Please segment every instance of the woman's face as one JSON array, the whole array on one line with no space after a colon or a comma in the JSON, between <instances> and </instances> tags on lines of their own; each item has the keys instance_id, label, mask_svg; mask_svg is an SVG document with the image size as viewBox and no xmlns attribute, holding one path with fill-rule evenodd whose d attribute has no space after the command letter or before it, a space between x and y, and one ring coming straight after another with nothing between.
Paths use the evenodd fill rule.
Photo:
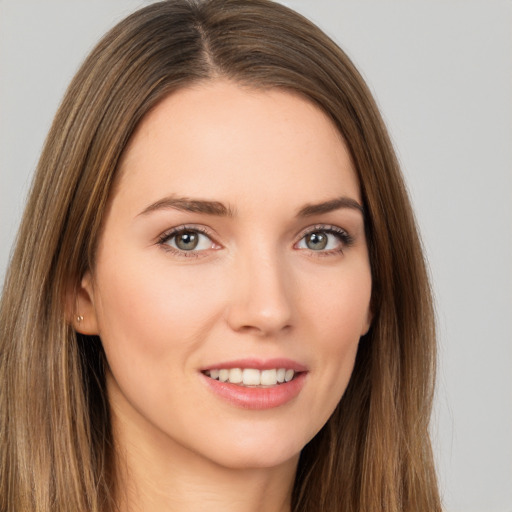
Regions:
<instances>
[{"instance_id":1,"label":"woman's face","mask_svg":"<svg viewBox=\"0 0 512 512\"><path fill-rule=\"evenodd\" d=\"M344 393L352 371L360 336L369 329L371 280L359 185L346 146L331 121L322 111L297 95L277 90L263 91L243 88L227 81L212 81L178 91L161 102L140 124L122 159L119 176L106 216L94 271L84 277L79 298L80 313L85 317L78 330L100 335L109 364L107 383L114 424L125 439L132 439L145 450L160 454L188 453L228 467L270 467L295 459L302 448L324 425Z\"/></svg>"}]
</instances>

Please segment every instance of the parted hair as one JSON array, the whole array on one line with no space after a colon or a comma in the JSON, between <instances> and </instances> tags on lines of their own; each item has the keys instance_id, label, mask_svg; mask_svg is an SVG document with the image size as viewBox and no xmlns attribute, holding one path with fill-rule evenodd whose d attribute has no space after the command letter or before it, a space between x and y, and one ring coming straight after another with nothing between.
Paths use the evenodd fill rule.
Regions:
<instances>
[{"instance_id":1,"label":"parted hair","mask_svg":"<svg viewBox=\"0 0 512 512\"><path fill-rule=\"evenodd\" d=\"M166 96L193 83L221 78L256 89L280 88L301 95L318 105L335 124L349 148L361 188L372 276L372 327L360 341L354 371L345 394L325 426L301 452L292 498L292 512L437 512L441 510L429 435L436 357L433 306L424 257L410 203L390 140L372 95L347 55L313 23L284 6L267 0L167 0L141 8L111 29L90 53L71 82L51 128L40 159L6 277L0 307L0 512L110 512L117 511L115 457L105 385L105 358L99 337L80 335L72 328L70 299L86 271L94 269L96 248L108 199L121 156L139 122Z\"/></svg>"}]
</instances>

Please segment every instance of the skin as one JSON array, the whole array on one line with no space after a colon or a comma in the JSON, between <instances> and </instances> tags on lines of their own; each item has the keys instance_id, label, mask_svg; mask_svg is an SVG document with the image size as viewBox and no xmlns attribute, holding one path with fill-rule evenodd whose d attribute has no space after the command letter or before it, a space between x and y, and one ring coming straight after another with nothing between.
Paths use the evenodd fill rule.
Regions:
<instances>
[{"instance_id":1,"label":"skin","mask_svg":"<svg viewBox=\"0 0 512 512\"><path fill-rule=\"evenodd\" d=\"M278 90L256 91L220 79L180 90L163 100L141 123L125 151L107 212L94 270L84 276L78 298L78 313L85 318L76 328L86 334L100 334L110 367L107 380L120 477L119 496L121 510L182 511L217 510L290 511L290 498L299 452L326 422L347 387L360 338L370 326L371 276L361 210L342 206L331 211L297 215L304 207L344 197L361 204L359 185L347 148L331 120L315 106L295 94ZM254 411L235 406L210 391L200 370L219 362L250 357L261 359L287 357L308 368L303 387L298 395L282 406ZM221 202L230 215L194 212L156 204L168 197ZM182 226L208 231L195 251L178 250L175 238L163 238L170 229ZM327 237L326 250L306 244L308 230ZM351 243L325 230L334 227L350 235Z\"/></svg>"}]
</instances>

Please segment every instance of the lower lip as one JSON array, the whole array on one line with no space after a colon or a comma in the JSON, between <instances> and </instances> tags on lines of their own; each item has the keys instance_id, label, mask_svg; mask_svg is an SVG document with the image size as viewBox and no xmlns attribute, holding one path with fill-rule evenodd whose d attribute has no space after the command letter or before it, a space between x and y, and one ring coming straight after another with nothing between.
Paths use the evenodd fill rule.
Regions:
<instances>
[{"instance_id":1,"label":"lower lip","mask_svg":"<svg viewBox=\"0 0 512 512\"><path fill-rule=\"evenodd\" d=\"M259 410L269 409L285 405L296 397L300 392L305 384L306 372L300 372L293 380L270 387L247 387L234 384L227 382L222 382L201 374L210 390L231 404L237 407L246 409Z\"/></svg>"}]
</instances>

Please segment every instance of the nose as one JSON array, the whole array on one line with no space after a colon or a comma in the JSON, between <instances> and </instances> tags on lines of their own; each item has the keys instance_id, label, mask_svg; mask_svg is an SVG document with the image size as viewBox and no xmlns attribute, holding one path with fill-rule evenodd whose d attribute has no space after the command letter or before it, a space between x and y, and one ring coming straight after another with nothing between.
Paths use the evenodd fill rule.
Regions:
<instances>
[{"instance_id":1,"label":"nose","mask_svg":"<svg viewBox=\"0 0 512 512\"><path fill-rule=\"evenodd\" d=\"M234 271L232 275L232 292L227 313L227 322L234 331L251 333L263 337L273 336L291 328L293 315L292 300L293 291L285 263L278 255L253 254L245 258L242 254L234 266Z\"/></svg>"}]
</instances>

